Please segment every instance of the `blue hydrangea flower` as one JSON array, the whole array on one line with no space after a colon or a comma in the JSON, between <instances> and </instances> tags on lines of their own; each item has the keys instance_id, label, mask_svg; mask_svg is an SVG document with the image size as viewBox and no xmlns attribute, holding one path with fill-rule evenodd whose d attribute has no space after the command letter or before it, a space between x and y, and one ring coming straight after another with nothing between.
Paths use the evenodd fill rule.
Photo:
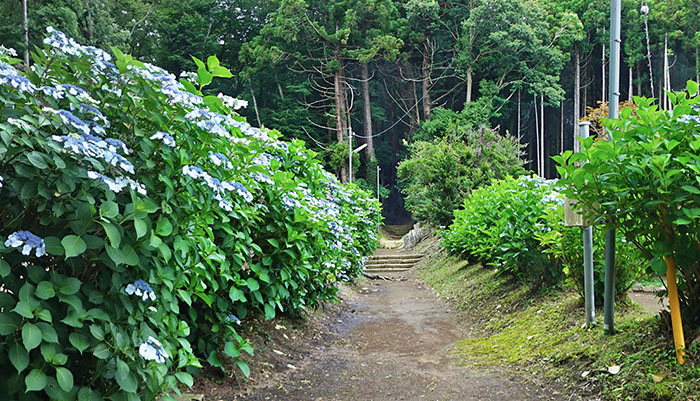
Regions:
<instances>
[{"instance_id":1,"label":"blue hydrangea flower","mask_svg":"<svg viewBox=\"0 0 700 401\"><path fill-rule=\"evenodd\" d=\"M33 84L25 77L19 74L17 70L11 66L4 63L0 62L0 85L4 85L19 90L20 92L24 92L32 94L39 89Z\"/></svg>"},{"instance_id":2,"label":"blue hydrangea flower","mask_svg":"<svg viewBox=\"0 0 700 401\"><path fill-rule=\"evenodd\" d=\"M259 183L272 184L273 184L271 177L266 174L258 172L253 175L253 179Z\"/></svg>"},{"instance_id":3,"label":"blue hydrangea flower","mask_svg":"<svg viewBox=\"0 0 700 401\"><path fill-rule=\"evenodd\" d=\"M233 187L237 194L243 198L246 202L250 202L254 199L253 198L252 194L240 183L236 182L229 182L229 184Z\"/></svg>"},{"instance_id":4,"label":"blue hydrangea flower","mask_svg":"<svg viewBox=\"0 0 700 401\"><path fill-rule=\"evenodd\" d=\"M139 346L139 353L142 358L148 361L154 361L158 363L165 363L165 359L170 357L165 351L162 345L158 340L151 336L149 336L147 340Z\"/></svg>"},{"instance_id":5,"label":"blue hydrangea flower","mask_svg":"<svg viewBox=\"0 0 700 401\"><path fill-rule=\"evenodd\" d=\"M57 142L63 143L64 149L68 149L77 154L89 157L102 159L109 164L113 166L118 167L132 174L134 173L134 165L122 156L114 152L117 150L114 145L119 145L122 141L113 140L112 145L91 135L84 134L80 136L59 136L55 135L51 138Z\"/></svg>"},{"instance_id":6,"label":"blue hydrangea flower","mask_svg":"<svg viewBox=\"0 0 700 401\"><path fill-rule=\"evenodd\" d=\"M301 206L301 205L298 200L294 199L287 195L283 195L281 199L282 204L287 210L291 210L297 207Z\"/></svg>"},{"instance_id":7,"label":"blue hydrangea flower","mask_svg":"<svg viewBox=\"0 0 700 401\"><path fill-rule=\"evenodd\" d=\"M219 203L219 207L229 212L232 212L234 208L232 203L228 200L224 198L219 194L218 193L214 195L214 199L216 199Z\"/></svg>"},{"instance_id":8,"label":"blue hydrangea flower","mask_svg":"<svg viewBox=\"0 0 700 401\"><path fill-rule=\"evenodd\" d=\"M36 249L35 253L36 257L40 257L46 254L44 240L28 231L23 230L12 233L4 243L5 247L11 247L16 248L22 246L21 254L28 256L34 248Z\"/></svg>"},{"instance_id":9,"label":"blue hydrangea flower","mask_svg":"<svg viewBox=\"0 0 700 401\"><path fill-rule=\"evenodd\" d=\"M228 315L225 319L226 322L233 322L238 325L242 324L241 323L240 319L236 316L232 314L230 315Z\"/></svg>"},{"instance_id":10,"label":"blue hydrangea flower","mask_svg":"<svg viewBox=\"0 0 700 401\"><path fill-rule=\"evenodd\" d=\"M155 302L156 296L150 285L144 280L138 279L132 284L128 284L125 291L128 295L135 295L141 297L143 301L150 299Z\"/></svg>"},{"instance_id":11,"label":"blue hydrangea flower","mask_svg":"<svg viewBox=\"0 0 700 401\"><path fill-rule=\"evenodd\" d=\"M105 176L101 174L94 171L88 171L87 174L89 179L98 179L102 181L108 185L109 189L113 192L117 193L121 192L124 188L128 186L133 190L143 195L147 195L147 191L144 185L128 177L117 177L114 179Z\"/></svg>"},{"instance_id":12,"label":"blue hydrangea flower","mask_svg":"<svg viewBox=\"0 0 700 401\"><path fill-rule=\"evenodd\" d=\"M86 95L86 91L81 88L71 84L58 84L60 85L56 85L56 89L60 90L63 92L76 97Z\"/></svg>"},{"instance_id":13,"label":"blue hydrangea flower","mask_svg":"<svg viewBox=\"0 0 700 401\"><path fill-rule=\"evenodd\" d=\"M678 118L678 121L685 124L689 124L693 122L696 124L700 124L700 116L696 115L683 115Z\"/></svg>"},{"instance_id":14,"label":"blue hydrangea flower","mask_svg":"<svg viewBox=\"0 0 700 401\"><path fill-rule=\"evenodd\" d=\"M164 143L163 144L169 147L175 147L176 143L173 137L167 133L166 133L162 131L158 131L148 139L155 140L160 140Z\"/></svg>"},{"instance_id":15,"label":"blue hydrangea flower","mask_svg":"<svg viewBox=\"0 0 700 401\"><path fill-rule=\"evenodd\" d=\"M218 166L222 166L228 169L232 169L233 168L232 164L228 158L224 155L220 153L210 151L209 153L210 159L214 164Z\"/></svg>"},{"instance_id":16,"label":"blue hydrangea flower","mask_svg":"<svg viewBox=\"0 0 700 401\"><path fill-rule=\"evenodd\" d=\"M49 36L42 41L57 50L68 55L79 57L84 56L91 61L98 71L103 74L108 73L114 75L118 74L118 69L110 62L111 56L101 49L91 46L82 46L73 39L68 37L64 33L49 26L46 30Z\"/></svg>"}]
</instances>

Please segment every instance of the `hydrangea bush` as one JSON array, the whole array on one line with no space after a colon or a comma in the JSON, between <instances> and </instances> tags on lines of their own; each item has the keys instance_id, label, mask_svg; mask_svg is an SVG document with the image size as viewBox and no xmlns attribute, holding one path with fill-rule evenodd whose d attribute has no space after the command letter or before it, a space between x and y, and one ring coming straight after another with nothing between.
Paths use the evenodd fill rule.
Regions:
<instances>
[{"instance_id":1,"label":"hydrangea bush","mask_svg":"<svg viewBox=\"0 0 700 401\"><path fill-rule=\"evenodd\" d=\"M277 132L253 128L233 111L244 104L232 98L201 93L214 78L232 76L214 57L195 61L199 70L180 80L158 67L137 61L113 48L112 54L78 43L51 28L43 48L33 53L33 66L24 72L14 67L20 61L0 54L0 325L0 393L12 399L111 400L168 399L179 384L192 385L192 374L205 364L223 368L222 358L232 358L245 376L250 372L240 355L254 351L241 333L251 312L270 318L281 312L295 314L337 297L337 282L355 277L376 245L378 203L356 187L340 185L299 141L282 142Z\"/></svg>"},{"instance_id":2,"label":"hydrangea bush","mask_svg":"<svg viewBox=\"0 0 700 401\"><path fill-rule=\"evenodd\" d=\"M508 274L539 282L555 282L562 276L562 267L560 261L544 252L537 236L552 229L547 223L546 210L563 208L563 197L556 191L555 181L534 177L524 176L516 179L508 177L502 180L494 180L491 185L475 189L465 200L462 209L456 210L454 222L449 228L442 232L444 244L451 252L462 255L475 262L487 263Z\"/></svg>"}]
</instances>

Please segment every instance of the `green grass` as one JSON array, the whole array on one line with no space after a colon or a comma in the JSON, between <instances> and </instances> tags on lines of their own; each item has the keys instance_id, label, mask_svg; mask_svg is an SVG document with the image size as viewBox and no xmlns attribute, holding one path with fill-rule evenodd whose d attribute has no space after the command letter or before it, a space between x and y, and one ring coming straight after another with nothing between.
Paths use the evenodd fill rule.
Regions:
<instances>
[{"instance_id":1,"label":"green grass","mask_svg":"<svg viewBox=\"0 0 700 401\"><path fill-rule=\"evenodd\" d=\"M555 382L587 399L594 396L609 400L700 400L700 363L697 356L699 344L690 346L691 359L682 367L676 363L672 338L657 316L650 316L637 304L621 304L616 306L616 335L604 335L601 323L591 329L583 328L584 317L583 304L578 294L562 289L545 289L497 276L494 270L474 265L439 251L431 254L419 267L419 275L443 297L449 300L466 320L479 328L480 336L460 340L453 351L464 364L487 368L496 366L522 372L550 383ZM608 373L608 366L621 365L620 372L615 375ZM652 375L664 378L658 384L652 379ZM597 320L602 320L602 310L596 312Z\"/></svg>"}]
</instances>

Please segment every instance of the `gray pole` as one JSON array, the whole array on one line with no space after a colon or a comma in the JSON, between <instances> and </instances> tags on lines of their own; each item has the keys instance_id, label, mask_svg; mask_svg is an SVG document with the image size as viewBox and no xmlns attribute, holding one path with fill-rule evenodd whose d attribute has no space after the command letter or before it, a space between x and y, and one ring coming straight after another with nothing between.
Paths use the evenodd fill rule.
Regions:
<instances>
[{"instance_id":1,"label":"gray pole","mask_svg":"<svg viewBox=\"0 0 700 401\"><path fill-rule=\"evenodd\" d=\"M584 273L584 290L585 312L585 321L587 328L595 324L594 280L593 257L592 226L582 226L583 236L583 251ZM579 122L579 136L582 138L588 138L589 134L590 122Z\"/></svg>"},{"instance_id":2,"label":"gray pole","mask_svg":"<svg viewBox=\"0 0 700 401\"><path fill-rule=\"evenodd\" d=\"M24 59L25 67L29 69L29 48L28 29L27 6L27 0L22 0L23 12L23 22L24 44L25 44Z\"/></svg>"},{"instance_id":3,"label":"gray pole","mask_svg":"<svg viewBox=\"0 0 700 401\"><path fill-rule=\"evenodd\" d=\"M609 97L609 118L614 119L618 118L619 97L620 53L620 49L621 41L620 37L621 23L621 0L611 0L610 50L609 89L608 93ZM605 254L604 301L604 330L609 334L614 334L614 307L615 285L615 230L611 229L606 232ZM612 141L612 135L608 131L608 140Z\"/></svg>"}]
</instances>

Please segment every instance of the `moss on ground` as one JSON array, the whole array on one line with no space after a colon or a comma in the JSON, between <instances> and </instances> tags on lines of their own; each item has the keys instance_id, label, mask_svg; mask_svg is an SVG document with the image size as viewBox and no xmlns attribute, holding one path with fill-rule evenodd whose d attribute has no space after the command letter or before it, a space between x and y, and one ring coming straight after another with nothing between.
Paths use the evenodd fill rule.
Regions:
<instances>
[{"instance_id":1,"label":"moss on ground","mask_svg":"<svg viewBox=\"0 0 700 401\"><path fill-rule=\"evenodd\" d=\"M433 238L433 244L423 245L429 256L418 266L418 275L459 310L462 317L478 327L478 336L464 339L457 343L454 351L463 363L487 368L504 365L538 379L567 389L568 394L575 393L584 399L598 397L608 400L700 400L700 341L689 339L691 359L682 367L676 364L672 338L658 316L650 316L637 304L616 304L616 335L604 335L601 323L590 329L582 327L584 314L582 301L578 295L564 289L544 289L498 276L494 270L469 263L449 255L435 246ZM611 374L607 369L612 366L620 366L619 374ZM596 312L597 320L602 320L602 310Z\"/></svg>"}]
</instances>

